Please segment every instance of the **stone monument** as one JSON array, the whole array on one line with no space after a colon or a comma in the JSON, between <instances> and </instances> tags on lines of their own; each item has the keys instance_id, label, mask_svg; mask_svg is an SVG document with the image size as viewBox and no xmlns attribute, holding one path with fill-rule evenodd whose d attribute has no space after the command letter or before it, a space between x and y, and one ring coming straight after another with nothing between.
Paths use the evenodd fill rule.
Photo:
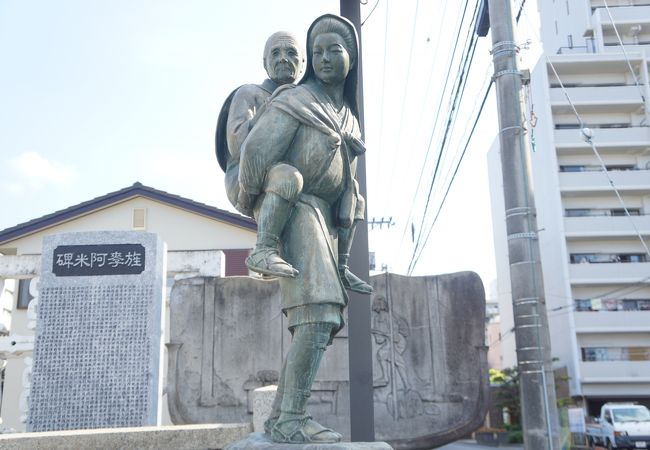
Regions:
<instances>
[{"instance_id":1,"label":"stone monument","mask_svg":"<svg viewBox=\"0 0 650 450\"><path fill-rule=\"evenodd\" d=\"M433 448L460 438L481 425L487 408L488 373L484 332L485 314L485 294L479 277L470 271L436 276L408 277L391 274L376 275L370 279L375 291L371 297L372 311L373 358L376 438L401 449ZM281 312L280 283L245 277L198 277L176 281L171 293L168 383L168 399L171 418L175 424L239 422L252 422L253 389L276 384L279 377L278 369L286 356L291 337L287 329L287 319ZM323 425L339 431L347 441L350 437L348 342L347 327L336 335L324 356L309 397L309 409Z\"/></svg>"},{"instance_id":2,"label":"stone monument","mask_svg":"<svg viewBox=\"0 0 650 450\"><path fill-rule=\"evenodd\" d=\"M44 237L39 288L38 312L27 426L28 431L40 431L160 425L162 386L162 346L165 257L164 243L154 234L141 232L99 232L67 233Z\"/></svg>"}]
</instances>

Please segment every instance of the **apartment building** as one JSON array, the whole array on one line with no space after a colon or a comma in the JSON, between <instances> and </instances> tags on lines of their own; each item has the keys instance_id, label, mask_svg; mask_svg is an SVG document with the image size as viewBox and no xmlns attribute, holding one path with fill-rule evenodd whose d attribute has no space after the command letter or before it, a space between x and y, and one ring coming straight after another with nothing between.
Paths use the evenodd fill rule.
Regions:
<instances>
[{"instance_id":1,"label":"apartment building","mask_svg":"<svg viewBox=\"0 0 650 450\"><path fill-rule=\"evenodd\" d=\"M650 400L650 197L650 97L649 81L650 47L650 0L540 0L538 5L544 54L532 72L530 86L525 96L525 111L531 148L540 245L553 356L557 366L568 368L570 395L583 403L593 415L604 401L635 400L648 404ZM499 153L497 144L489 153L499 293L501 308L502 336L509 334L510 339L502 339L504 366L515 365L513 324Z\"/></svg>"}]
</instances>

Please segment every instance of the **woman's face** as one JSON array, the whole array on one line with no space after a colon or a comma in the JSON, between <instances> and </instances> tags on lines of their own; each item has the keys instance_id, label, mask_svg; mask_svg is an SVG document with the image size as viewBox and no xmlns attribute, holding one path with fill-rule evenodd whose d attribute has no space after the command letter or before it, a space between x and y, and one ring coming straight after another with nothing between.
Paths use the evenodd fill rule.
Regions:
<instances>
[{"instance_id":1,"label":"woman's face","mask_svg":"<svg viewBox=\"0 0 650 450\"><path fill-rule=\"evenodd\" d=\"M323 33L318 35L314 41L312 64L316 77L326 84L337 84L343 82L347 76L352 62L342 37L335 33Z\"/></svg>"}]
</instances>

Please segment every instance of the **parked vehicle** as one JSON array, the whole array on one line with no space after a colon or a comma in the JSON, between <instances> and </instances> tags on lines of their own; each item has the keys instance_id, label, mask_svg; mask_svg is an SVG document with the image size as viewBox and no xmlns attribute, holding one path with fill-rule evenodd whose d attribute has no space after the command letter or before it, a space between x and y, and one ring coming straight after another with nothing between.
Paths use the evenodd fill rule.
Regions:
<instances>
[{"instance_id":1,"label":"parked vehicle","mask_svg":"<svg viewBox=\"0 0 650 450\"><path fill-rule=\"evenodd\" d=\"M632 403L606 403L601 409L600 417L594 418L592 423L587 423L586 428L589 444L592 450L596 445L605 446L608 450L615 449L643 449L650 448L650 410L645 406Z\"/></svg>"}]
</instances>

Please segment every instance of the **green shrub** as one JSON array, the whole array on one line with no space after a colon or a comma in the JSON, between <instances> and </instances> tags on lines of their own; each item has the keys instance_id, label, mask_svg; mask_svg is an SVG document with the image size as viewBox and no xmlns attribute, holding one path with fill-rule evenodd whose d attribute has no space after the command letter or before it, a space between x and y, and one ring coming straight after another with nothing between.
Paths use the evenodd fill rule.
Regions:
<instances>
[{"instance_id":1,"label":"green shrub","mask_svg":"<svg viewBox=\"0 0 650 450\"><path fill-rule=\"evenodd\" d=\"M523 433L520 429L515 431L510 431L508 434L508 443L523 443Z\"/></svg>"}]
</instances>

